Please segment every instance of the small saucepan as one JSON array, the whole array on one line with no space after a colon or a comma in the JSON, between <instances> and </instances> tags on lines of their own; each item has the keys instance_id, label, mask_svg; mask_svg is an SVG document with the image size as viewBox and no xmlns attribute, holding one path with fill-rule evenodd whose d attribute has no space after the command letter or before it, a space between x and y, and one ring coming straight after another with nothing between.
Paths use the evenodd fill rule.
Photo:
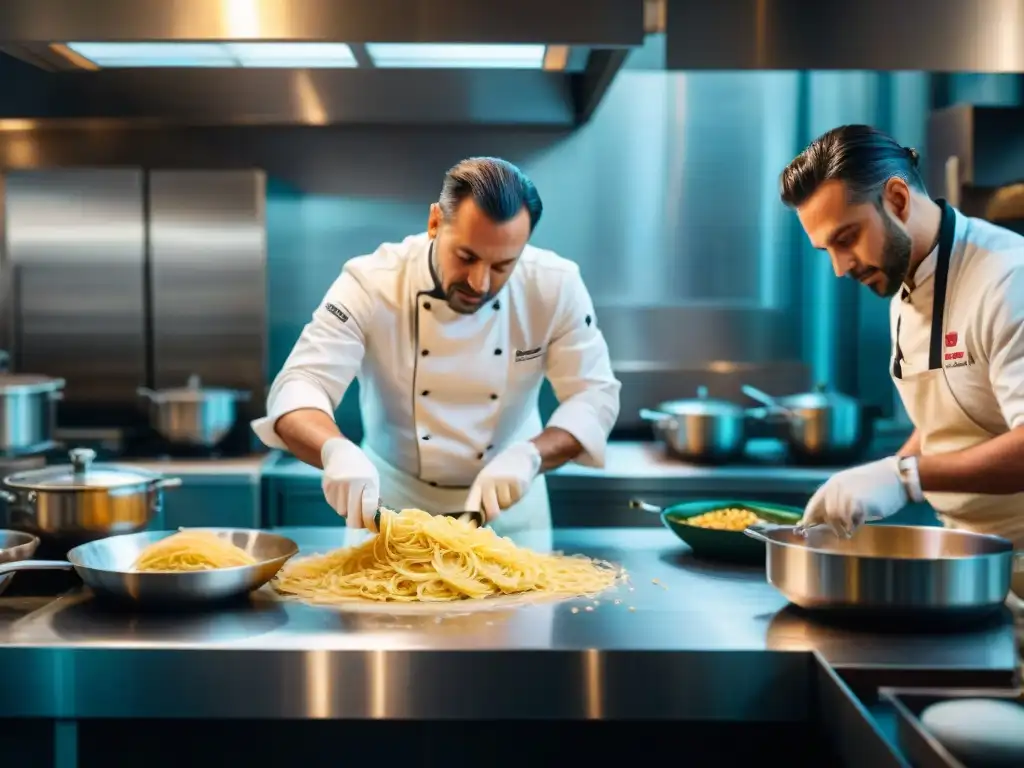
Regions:
<instances>
[{"instance_id":1,"label":"small saucepan","mask_svg":"<svg viewBox=\"0 0 1024 768\"><path fill-rule=\"evenodd\" d=\"M237 423L237 404L250 400L250 393L242 390L203 387L198 376L192 375L184 388L156 390L141 387L137 393L148 401L151 427L170 443L208 447L217 446Z\"/></svg>"},{"instance_id":2,"label":"small saucepan","mask_svg":"<svg viewBox=\"0 0 1024 768\"><path fill-rule=\"evenodd\" d=\"M858 461L872 440L873 423L867 410L859 401L829 389L820 383L813 392L777 398L751 386L742 386L743 393L762 404L764 408L750 410L750 416L783 423L783 437L794 459L805 464L838 464Z\"/></svg>"},{"instance_id":3,"label":"small saucepan","mask_svg":"<svg viewBox=\"0 0 1024 768\"><path fill-rule=\"evenodd\" d=\"M111 464L95 464L96 452L90 449L79 448L69 451L70 463L15 473L3 478L0 496L6 503L7 525L14 529L26 531L50 543L66 545L65 549L80 543L111 535L137 532L147 527L161 511L164 490L179 487L182 479Z\"/></svg>"},{"instance_id":4,"label":"small saucepan","mask_svg":"<svg viewBox=\"0 0 1024 768\"><path fill-rule=\"evenodd\" d=\"M699 387L696 398L663 402L654 409L642 409L639 414L644 420L652 422L655 433L671 455L684 460L700 463L722 463L734 460L743 455L746 445L746 412L742 407L727 401L709 399L707 387Z\"/></svg>"},{"instance_id":5,"label":"small saucepan","mask_svg":"<svg viewBox=\"0 0 1024 768\"><path fill-rule=\"evenodd\" d=\"M765 562L765 547L763 543L746 537L742 529L733 530L699 527L689 523L692 519L704 514L721 510L735 510L748 512L762 521L775 525L794 526L798 524L803 514L803 510L793 507L754 501L718 499L686 502L663 508L638 500L631 500L629 507L660 515L663 524L692 549L695 556L738 563L760 564Z\"/></svg>"},{"instance_id":6,"label":"small saucepan","mask_svg":"<svg viewBox=\"0 0 1024 768\"><path fill-rule=\"evenodd\" d=\"M7 352L0 350L0 452L8 457L38 454L57 446L54 436L57 419L57 404L63 397L64 379L43 375L23 373L12 373L9 369L10 358Z\"/></svg>"}]
</instances>

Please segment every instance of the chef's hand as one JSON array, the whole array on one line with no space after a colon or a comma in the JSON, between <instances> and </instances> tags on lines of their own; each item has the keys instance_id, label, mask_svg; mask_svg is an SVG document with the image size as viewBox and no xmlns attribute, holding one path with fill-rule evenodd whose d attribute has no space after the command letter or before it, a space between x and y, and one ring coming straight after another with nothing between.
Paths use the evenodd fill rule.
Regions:
<instances>
[{"instance_id":1,"label":"chef's hand","mask_svg":"<svg viewBox=\"0 0 1024 768\"><path fill-rule=\"evenodd\" d=\"M323 468L322 487L326 500L337 513L346 519L348 528L367 528L371 525L378 507L380 493L378 472L360 448L348 439L340 437L328 440L321 449L321 459Z\"/></svg>"},{"instance_id":2,"label":"chef's hand","mask_svg":"<svg viewBox=\"0 0 1024 768\"><path fill-rule=\"evenodd\" d=\"M536 447L532 441L524 441L512 445L493 458L480 472L470 490L466 508L470 511L483 510L489 523L499 516L501 512L514 504L525 495L541 468L542 458Z\"/></svg>"},{"instance_id":3,"label":"chef's hand","mask_svg":"<svg viewBox=\"0 0 1024 768\"><path fill-rule=\"evenodd\" d=\"M894 456L842 471L834 475L818 489L807 504L800 526L804 529L817 525L827 525L840 537L847 538L866 521L886 518L901 510L908 503L908 495L899 471L898 458Z\"/></svg>"}]
</instances>

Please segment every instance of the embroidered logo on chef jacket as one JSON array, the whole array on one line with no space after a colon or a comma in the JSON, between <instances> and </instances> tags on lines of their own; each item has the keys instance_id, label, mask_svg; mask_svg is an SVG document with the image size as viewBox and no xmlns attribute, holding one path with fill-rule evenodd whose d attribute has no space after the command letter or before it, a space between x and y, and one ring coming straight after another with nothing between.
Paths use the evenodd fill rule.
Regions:
<instances>
[{"instance_id":1,"label":"embroidered logo on chef jacket","mask_svg":"<svg viewBox=\"0 0 1024 768\"><path fill-rule=\"evenodd\" d=\"M514 361L518 363L535 359L541 356L543 352L543 347L536 347L525 350L516 350L515 352Z\"/></svg>"},{"instance_id":2,"label":"embroidered logo on chef jacket","mask_svg":"<svg viewBox=\"0 0 1024 768\"><path fill-rule=\"evenodd\" d=\"M974 359L966 347L965 341L957 331L945 332L944 338L943 361L943 368L950 369L969 366L974 364Z\"/></svg>"},{"instance_id":3,"label":"embroidered logo on chef jacket","mask_svg":"<svg viewBox=\"0 0 1024 768\"><path fill-rule=\"evenodd\" d=\"M349 314L343 309L332 303L329 302L324 305L325 310L339 319L343 323L349 321Z\"/></svg>"}]
</instances>

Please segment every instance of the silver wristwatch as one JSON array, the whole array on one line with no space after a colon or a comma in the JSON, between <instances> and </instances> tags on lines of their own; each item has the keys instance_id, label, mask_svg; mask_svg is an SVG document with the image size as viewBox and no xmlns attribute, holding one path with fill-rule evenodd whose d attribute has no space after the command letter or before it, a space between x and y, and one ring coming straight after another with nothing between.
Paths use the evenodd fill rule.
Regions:
<instances>
[{"instance_id":1,"label":"silver wristwatch","mask_svg":"<svg viewBox=\"0 0 1024 768\"><path fill-rule=\"evenodd\" d=\"M906 456L898 458L898 470L909 499L914 502L920 502L924 501L918 466L918 456Z\"/></svg>"}]
</instances>

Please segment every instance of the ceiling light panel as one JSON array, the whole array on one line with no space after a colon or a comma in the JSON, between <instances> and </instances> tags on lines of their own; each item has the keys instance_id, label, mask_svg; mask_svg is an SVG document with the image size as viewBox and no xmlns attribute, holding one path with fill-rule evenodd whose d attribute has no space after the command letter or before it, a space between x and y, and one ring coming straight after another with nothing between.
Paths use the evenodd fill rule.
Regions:
<instances>
[{"instance_id":1,"label":"ceiling light panel","mask_svg":"<svg viewBox=\"0 0 1024 768\"><path fill-rule=\"evenodd\" d=\"M69 49L104 68L159 67L234 67L239 65L220 43L136 42L120 43L103 43L77 42L66 44Z\"/></svg>"},{"instance_id":2,"label":"ceiling light panel","mask_svg":"<svg viewBox=\"0 0 1024 768\"><path fill-rule=\"evenodd\" d=\"M350 47L343 43L227 43L222 46L244 67L337 68L354 67L358 64Z\"/></svg>"},{"instance_id":3,"label":"ceiling light panel","mask_svg":"<svg viewBox=\"0 0 1024 768\"><path fill-rule=\"evenodd\" d=\"M368 43L366 47L369 56L377 67L386 68L461 68L542 69L546 45L522 44L414 44Z\"/></svg>"},{"instance_id":4,"label":"ceiling light panel","mask_svg":"<svg viewBox=\"0 0 1024 768\"><path fill-rule=\"evenodd\" d=\"M159 42L99 43L79 42L67 44L67 48L103 68L185 67L252 68L346 68L358 66L350 46L342 43L204 43Z\"/></svg>"}]
</instances>

